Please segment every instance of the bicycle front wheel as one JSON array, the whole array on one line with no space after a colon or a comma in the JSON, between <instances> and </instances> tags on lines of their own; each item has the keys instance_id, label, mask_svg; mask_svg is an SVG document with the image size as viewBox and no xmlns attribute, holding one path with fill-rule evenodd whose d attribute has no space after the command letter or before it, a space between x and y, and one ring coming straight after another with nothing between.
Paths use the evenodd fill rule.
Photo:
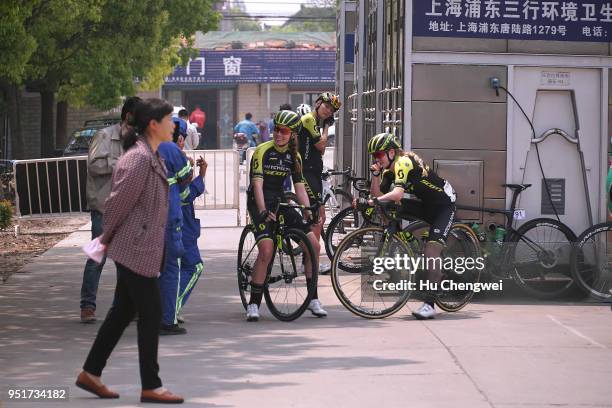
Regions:
<instances>
[{"instance_id":1,"label":"bicycle front wheel","mask_svg":"<svg viewBox=\"0 0 612 408\"><path fill-rule=\"evenodd\" d=\"M512 275L519 287L528 294L540 299L553 299L569 293L574 287L570 265L570 260L573 244L576 240L576 236L568 226L554 219L538 218L523 224L509 239L511 255L510 260L513 266Z\"/></svg>"},{"instance_id":2,"label":"bicycle front wheel","mask_svg":"<svg viewBox=\"0 0 612 408\"><path fill-rule=\"evenodd\" d=\"M406 303L414 289L414 276L407 264L383 265L384 260L398 256L401 258L414 256L411 249L404 243L398 233L392 236L388 235L383 227L367 227L358 230L346 236L339 246L332 261L331 280L333 288L338 298L347 309L358 316L371 319L385 318L400 310Z\"/></svg>"},{"instance_id":3,"label":"bicycle front wheel","mask_svg":"<svg viewBox=\"0 0 612 408\"><path fill-rule=\"evenodd\" d=\"M314 251L309 239L302 231L294 229L287 229L275 244L275 255L269 270L264 292L267 307L276 318L282 321L292 321L301 316L308 306L317 285L318 266L315 262ZM306 264L311 264L310 276L308 278L305 269Z\"/></svg>"},{"instance_id":4,"label":"bicycle front wheel","mask_svg":"<svg viewBox=\"0 0 612 408\"><path fill-rule=\"evenodd\" d=\"M254 233L254 226L251 224L245 227L242 232L239 243L237 262L237 269L238 287L240 296L243 306L246 310L248 304L250 293L250 285L255 262L258 255L258 249Z\"/></svg>"},{"instance_id":5,"label":"bicycle front wheel","mask_svg":"<svg viewBox=\"0 0 612 408\"><path fill-rule=\"evenodd\" d=\"M612 299L612 268L610 264L610 259L612 255L612 222L605 222L591 227L584 231L577 240L577 243L572 254L571 266L572 276L579 287L590 296L598 300L604 301L608 301Z\"/></svg>"}]
</instances>

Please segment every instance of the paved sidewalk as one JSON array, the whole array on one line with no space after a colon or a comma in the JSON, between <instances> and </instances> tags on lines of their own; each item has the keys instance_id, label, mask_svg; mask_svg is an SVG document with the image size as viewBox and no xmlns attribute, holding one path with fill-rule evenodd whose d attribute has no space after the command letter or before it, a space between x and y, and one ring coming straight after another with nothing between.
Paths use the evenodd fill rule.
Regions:
<instances>
[{"instance_id":1,"label":"paved sidewalk","mask_svg":"<svg viewBox=\"0 0 612 408\"><path fill-rule=\"evenodd\" d=\"M211 228L202 230L205 271L185 311L187 335L160 338L161 377L167 387L185 396L189 407L297 407L314 408L337 407L506 407L612 407L612 314L608 306L567 302L547 303L497 301L493 298L474 303L456 314L442 314L435 321L417 322L409 314L418 304L410 303L402 313L382 321L370 321L353 316L337 302L328 277L322 277L319 293L331 316L319 320L307 314L293 323L278 322L264 309L263 321L247 324L237 293L235 267L239 228ZM88 240L88 231L78 231L0 285L0 389L6 386L70 386L69 403L10 403L2 389L0 406L26 407L140 407L135 324L130 325L111 358L103 377L106 383L121 394L120 400L105 401L97 399L72 385L100 324L84 325L79 322L78 307L84 256L78 247ZM115 277L114 267L110 261L103 274L99 291L98 314L102 318L110 303Z\"/></svg>"}]
</instances>

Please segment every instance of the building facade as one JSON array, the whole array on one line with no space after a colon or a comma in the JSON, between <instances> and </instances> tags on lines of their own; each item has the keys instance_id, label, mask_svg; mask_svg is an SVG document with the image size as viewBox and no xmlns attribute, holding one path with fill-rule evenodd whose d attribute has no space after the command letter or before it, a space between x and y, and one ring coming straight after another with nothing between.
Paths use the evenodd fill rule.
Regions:
<instances>
[{"instance_id":1,"label":"building facade","mask_svg":"<svg viewBox=\"0 0 612 408\"><path fill-rule=\"evenodd\" d=\"M240 32L228 33L212 32L196 37L196 46L199 50L199 56L193 59L184 67L177 67L171 75L167 77L162 89L162 96L177 106L182 105L191 112L197 104L206 112L207 118L201 141L202 148L232 148L233 126L244 117L247 112L251 113L255 123L268 121L272 112L276 112L281 104L290 103L294 109L301 103L312 104L319 93L334 90L336 53L333 33L290 33Z\"/></svg>"},{"instance_id":2,"label":"building facade","mask_svg":"<svg viewBox=\"0 0 612 408\"><path fill-rule=\"evenodd\" d=\"M338 16L338 41L345 68L342 84L353 78L347 97L343 131L350 126L350 132L338 137L345 155L337 157L337 166L355 163L359 174L366 174L369 161L365 147L374 134L386 131L400 136L405 149L414 150L454 185L462 204L502 208L509 204L510 191L501 186L505 183L529 183L533 186L521 194L519 206L527 211L527 219L554 215L547 188L562 221L579 234L591 223L605 220L607 156L612 132L612 10L610 1L594 0L568 2L497 0L368 0L342 3ZM464 213L460 217L484 220L480 214ZM349 158L347 144L353 146Z\"/></svg>"}]
</instances>

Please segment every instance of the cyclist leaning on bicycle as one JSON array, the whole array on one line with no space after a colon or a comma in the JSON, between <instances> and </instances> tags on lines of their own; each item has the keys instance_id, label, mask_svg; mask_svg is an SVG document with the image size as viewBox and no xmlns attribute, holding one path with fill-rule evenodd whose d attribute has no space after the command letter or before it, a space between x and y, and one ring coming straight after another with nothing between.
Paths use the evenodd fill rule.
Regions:
<instances>
[{"instance_id":1,"label":"cyclist leaning on bicycle","mask_svg":"<svg viewBox=\"0 0 612 408\"><path fill-rule=\"evenodd\" d=\"M373 155L374 162L370 169L372 173L371 193L379 201L388 201L401 202L400 217L415 217L423 220L430 224L428 239L424 251L425 258L438 258L441 254L442 250L445 245L450 228L454 219L456 195L450 183L429 169L418 155L410 151L404 152L401 148L399 141L394 135L387 133L381 133L374 136L368 144L368 153ZM426 292L425 301L413 314L417 319L429 319L434 317L436 313L434 307L437 291L431 290ZM433 261L434 267L427 271L427 278L429 282L438 285L442 277L442 271L436 268L437 263ZM402 198L406 192L413 194L421 201ZM373 204L371 199L369 205Z\"/></svg>"},{"instance_id":2,"label":"cyclist leaning on bicycle","mask_svg":"<svg viewBox=\"0 0 612 408\"><path fill-rule=\"evenodd\" d=\"M251 160L250 173L250 183L247 193L247 208L255 226L255 236L258 248L258 254L255 262L251 285L251 295L247 310L247 321L257 321L268 267L272 259L274 249L271 223L283 216L285 225L301 229L308 237L316 254L320 251L319 241L296 210L282 207L275 213L279 200L284 201L283 182L288 175L292 177L296 194L301 205L309 206L309 199L304 184L301 160L294 137L301 127L300 117L293 111L283 110L276 113L273 120L273 140L260 144L256 149ZM316 292L308 307L315 316L323 317L328 314L322 307ZM304 267L307 280L312 274L313 267L310 258L306 258ZM305 211L304 217L312 217L309 212Z\"/></svg>"}]
</instances>

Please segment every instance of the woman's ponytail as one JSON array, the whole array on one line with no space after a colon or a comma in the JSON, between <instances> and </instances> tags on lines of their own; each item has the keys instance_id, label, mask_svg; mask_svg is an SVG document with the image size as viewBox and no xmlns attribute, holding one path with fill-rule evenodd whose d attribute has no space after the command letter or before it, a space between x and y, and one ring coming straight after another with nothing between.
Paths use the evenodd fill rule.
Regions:
<instances>
[{"instance_id":1,"label":"woman's ponytail","mask_svg":"<svg viewBox=\"0 0 612 408\"><path fill-rule=\"evenodd\" d=\"M299 154L298 153L298 149L296 141L297 135L292 133L292 134L289 141L288 148L290 154L294 163L294 169L298 176L302 174L302 165L300 161L298 159Z\"/></svg>"}]
</instances>

